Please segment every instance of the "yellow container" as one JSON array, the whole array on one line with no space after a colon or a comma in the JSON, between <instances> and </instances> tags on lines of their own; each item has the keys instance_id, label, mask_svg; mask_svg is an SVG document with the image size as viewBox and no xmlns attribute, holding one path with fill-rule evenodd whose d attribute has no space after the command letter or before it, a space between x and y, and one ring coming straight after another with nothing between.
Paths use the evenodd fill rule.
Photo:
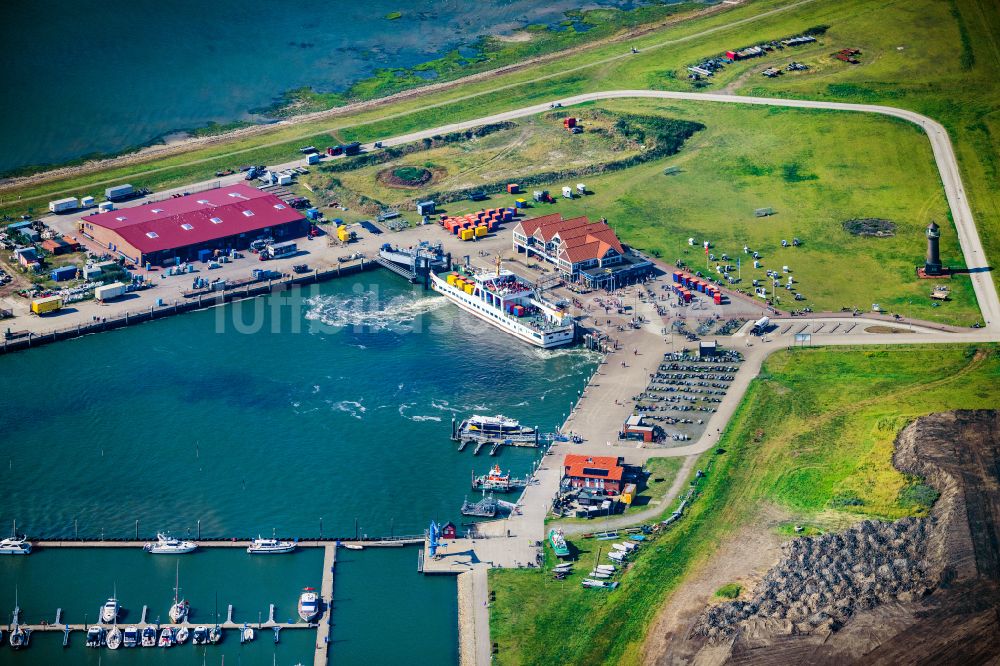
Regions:
<instances>
[{"instance_id":1,"label":"yellow container","mask_svg":"<svg viewBox=\"0 0 1000 666\"><path fill-rule=\"evenodd\" d=\"M461 278L456 278L456 279L453 285L460 289L464 289L464 287L466 284L465 280Z\"/></svg>"},{"instance_id":2,"label":"yellow container","mask_svg":"<svg viewBox=\"0 0 1000 666\"><path fill-rule=\"evenodd\" d=\"M454 286L456 283L457 279L457 275L453 274L449 274L447 278L447 283L450 285Z\"/></svg>"},{"instance_id":3,"label":"yellow container","mask_svg":"<svg viewBox=\"0 0 1000 666\"><path fill-rule=\"evenodd\" d=\"M63 306L63 301L61 296L52 296L43 298L35 299L31 302L31 311L36 314L43 314L61 309Z\"/></svg>"},{"instance_id":4,"label":"yellow container","mask_svg":"<svg viewBox=\"0 0 1000 666\"><path fill-rule=\"evenodd\" d=\"M469 294L469 295L473 294L474 289L474 285L469 283L467 283L464 288L465 293Z\"/></svg>"},{"instance_id":5,"label":"yellow container","mask_svg":"<svg viewBox=\"0 0 1000 666\"><path fill-rule=\"evenodd\" d=\"M466 228L461 231L461 237L460 235L461 240L466 241L471 240L475 235L474 229L470 228Z\"/></svg>"},{"instance_id":6,"label":"yellow container","mask_svg":"<svg viewBox=\"0 0 1000 666\"><path fill-rule=\"evenodd\" d=\"M346 225L343 225L338 227L337 231L338 239L343 242L348 241L350 236L348 231Z\"/></svg>"},{"instance_id":7,"label":"yellow container","mask_svg":"<svg viewBox=\"0 0 1000 666\"><path fill-rule=\"evenodd\" d=\"M475 228L475 233L476 237L482 237L487 235L488 229L486 226L480 225Z\"/></svg>"}]
</instances>

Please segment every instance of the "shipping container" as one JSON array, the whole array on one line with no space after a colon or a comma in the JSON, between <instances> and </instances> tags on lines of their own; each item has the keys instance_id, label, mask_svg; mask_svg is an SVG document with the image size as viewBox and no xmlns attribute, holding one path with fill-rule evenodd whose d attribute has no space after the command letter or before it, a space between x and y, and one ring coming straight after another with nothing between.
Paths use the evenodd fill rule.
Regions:
<instances>
[{"instance_id":1,"label":"shipping container","mask_svg":"<svg viewBox=\"0 0 1000 666\"><path fill-rule=\"evenodd\" d=\"M89 208L95 206L95 201L94 197L90 196L85 196L80 199L80 208Z\"/></svg>"},{"instance_id":2,"label":"shipping container","mask_svg":"<svg viewBox=\"0 0 1000 666\"><path fill-rule=\"evenodd\" d=\"M51 297L40 298L32 300L31 305L31 311L36 314L40 315L58 310L63 307L63 301L61 296L49 296Z\"/></svg>"},{"instance_id":3,"label":"shipping container","mask_svg":"<svg viewBox=\"0 0 1000 666\"><path fill-rule=\"evenodd\" d=\"M110 201L114 201L126 198L133 194L134 190L131 184L124 184L111 187L105 189L105 197Z\"/></svg>"},{"instance_id":4,"label":"shipping container","mask_svg":"<svg viewBox=\"0 0 1000 666\"><path fill-rule=\"evenodd\" d=\"M461 240L466 241L471 240L474 236L475 231L471 228L462 228L460 235Z\"/></svg>"},{"instance_id":5,"label":"shipping container","mask_svg":"<svg viewBox=\"0 0 1000 666\"><path fill-rule=\"evenodd\" d=\"M321 157L318 153L313 153L307 156L307 164L314 165L320 163Z\"/></svg>"},{"instance_id":6,"label":"shipping container","mask_svg":"<svg viewBox=\"0 0 1000 666\"><path fill-rule=\"evenodd\" d=\"M716 291L714 295L714 302L717 306L722 304L722 295L720 292Z\"/></svg>"},{"instance_id":7,"label":"shipping container","mask_svg":"<svg viewBox=\"0 0 1000 666\"><path fill-rule=\"evenodd\" d=\"M123 295L126 293L127 287L124 283L116 282L95 288L94 297L99 301L107 301Z\"/></svg>"},{"instance_id":8,"label":"shipping container","mask_svg":"<svg viewBox=\"0 0 1000 666\"><path fill-rule=\"evenodd\" d=\"M78 271L77 266L64 266L52 269L50 275L52 280L57 281L63 281L75 279Z\"/></svg>"},{"instance_id":9,"label":"shipping container","mask_svg":"<svg viewBox=\"0 0 1000 666\"><path fill-rule=\"evenodd\" d=\"M466 294L472 295L474 291L474 284L470 283L466 283L464 289L462 290L464 290Z\"/></svg>"},{"instance_id":10,"label":"shipping container","mask_svg":"<svg viewBox=\"0 0 1000 666\"><path fill-rule=\"evenodd\" d=\"M51 213L61 213L77 209L79 206L79 202L77 198L73 197L69 197L63 199L50 201L48 206Z\"/></svg>"},{"instance_id":11,"label":"shipping container","mask_svg":"<svg viewBox=\"0 0 1000 666\"><path fill-rule=\"evenodd\" d=\"M342 146L343 152L346 156L351 156L359 154L361 149L361 144L358 142L351 142L353 143L346 144Z\"/></svg>"},{"instance_id":12,"label":"shipping container","mask_svg":"<svg viewBox=\"0 0 1000 666\"><path fill-rule=\"evenodd\" d=\"M488 231L488 227L484 225L480 225L475 228L475 235L478 237L483 237L487 235Z\"/></svg>"},{"instance_id":13,"label":"shipping container","mask_svg":"<svg viewBox=\"0 0 1000 666\"><path fill-rule=\"evenodd\" d=\"M99 203L98 208L99 212L107 212L115 210L113 202L109 201Z\"/></svg>"}]
</instances>

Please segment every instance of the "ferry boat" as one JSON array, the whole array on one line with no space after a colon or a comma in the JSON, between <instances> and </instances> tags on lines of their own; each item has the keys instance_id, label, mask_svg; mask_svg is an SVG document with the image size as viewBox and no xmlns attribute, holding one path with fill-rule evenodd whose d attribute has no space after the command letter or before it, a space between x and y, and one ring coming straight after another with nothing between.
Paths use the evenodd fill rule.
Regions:
<instances>
[{"instance_id":1,"label":"ferry boat","mask_svg":"<svg viewBox=\"0 0 1000 666\"><path fill-rule=\"evenodd\" d=\"M157 642L156 635L156 629L152 626L148 625L142 629L141 636L141 647L155 647Z\"/></svg>"},{"instance_id":2,"label":"ferry boat","mask_svg":"<svg viewBox=\"0 0 1000 666\"><path fill-rule=\"evenodd\" d=\"M319 614L319 599L313 588L306 587L300 596L298 604L298 614L303 621L308 623L314 621Z\"/></svg>"},{"instance_id":3,"label":"ferry boat","mask_svg":"<svg viewBox=\"0 0 1000 666\"><path fill-rule=\"evenodd\" d=\"M87 634L86 647L98 648L101 647L104 643L105 630L101 627L97 625L93 625L88 629Z\"/></svg>"},{"instance_id":4,"label":"ferry boat","mask_svg":"<svg viewBox=\"0 0 1000 666\"><path fill-rule=\"evenodd\" d=\"M198 545L193 541L181 540L162 533L157 533L157 541L154 543L145 543L144 550L152 554L184 554L192 552L197 549Z\"/></svg>"},{"instance_id":5,"label":"ferry boat","mask_svg":"<svg viewBox=\"0 0 1000 666\"><path fill-rule=\"evenodd\" d=\"M498 259L496 271L474 272L469 268L462 272L430 273L430 287L466 311L523 341L542 348L551 348L572 343L575 336L575 323L568 313L538 296L533 285L523 278L501 267Z\"/></svg>"},{"instance_id":6,"label":"ferry boat","mask_svg":"<svg viewBox=\"0 0 1000 666\"><path fill-rule=\"evenodd\" d=\"M258 537L252 540L251 544L247 547L247 552L251 554L275 554L288 553L294 551L296 547L296 543L292 541L284 541L271 538L270 539Z\"/></svg>"},{"instance_id":7,"label":"ferry boat","mask_svg":"<svg viewBox=\"0 0 1000 666\"><path fill-rule=\"evenodd\" d=\"M565 557L569 556L570 552L562 531L563 530L555 529L550 530L549 537L550 542L557 557Z\"/></svg>"},{"instance_id":8,"label":"ferry boat","mask_svg":"<svg viewBox=\"0 0 1000 666\"><path fill-rule=\"evenodd\" d=\"M469 439L534 444L538 444L538 435L535 428L521 425L519 421L502 415L490 416L475 415L462 421L456 428L453 423L453 439L460 441Z\"/></svg>"},{"instance_id":9,"label":"ferry boat","mask_svg":"<svg viewBox=\"0 0 1000 666\"><path fill-rule=\"evenodd\" d=\"M126 627L123 636L123 646L127 648L137 647L139 640L139 629L135 626L131 625Z\"/></svg>"},{"instance_id":10,"label":"ferry boat","mask_svg":"<svg viewBox=\"0 0 1000 666\"><path fill-rule=\"evenodd\" d=\"M26 536L17 537L16 532L16 520L13 524L11 536L0 540L0 555L25 555L30 554L32 547Z\"/></svg>"}]
</instances>

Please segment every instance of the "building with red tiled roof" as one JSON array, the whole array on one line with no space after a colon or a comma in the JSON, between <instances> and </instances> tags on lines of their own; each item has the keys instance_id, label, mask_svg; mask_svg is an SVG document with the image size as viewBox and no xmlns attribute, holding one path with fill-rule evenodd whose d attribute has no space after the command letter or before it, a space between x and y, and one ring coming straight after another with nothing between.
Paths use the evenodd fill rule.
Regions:
<instances>
[{"instance_id":1,"label":"building with red tiled roof","mask_svg":"<svg viewBox=\"0 0 1000 666\"><path fill-rule=\"evenodd\" d=\"M628 251L604 219L594 223L584 216L566 219L559 213L520 221L513 229L512 249L529 257L536 256L556 265L562 275L572 281L582 280L592 286L610 286L614 284L625 284L641 277L651 271L652 264Z\"/></svg>"},{"instance_id":2,"label":"building with red tiled roof","mask_svg":"<svg viewBox=\"0 0 1000 666\"><path fill-rule=\"evenodd\" d=\"M600 491L610 494L616 494L620 492L623 486L625 471L622 457L602 456L592 456L573 454L567 454L564 459L563 468L563 483L574 488L583 488Z\"/></svg>"},{"instance_id":3,"label":"building with red tiled roof","mask_svg":"<svg viewBox=\"0 0 1000 666\"><path fill-rule=\"evenodd\" d=\"M255 239L265 237L284 241L308 232L309 223L302 214L276 196L243 184L238 184L113 211L91 215L80 219L78 225L81 233L111 251L140 266L147 263L164 265L196 259L200 250L244 249Z\"/></svg>"}]
</instances>

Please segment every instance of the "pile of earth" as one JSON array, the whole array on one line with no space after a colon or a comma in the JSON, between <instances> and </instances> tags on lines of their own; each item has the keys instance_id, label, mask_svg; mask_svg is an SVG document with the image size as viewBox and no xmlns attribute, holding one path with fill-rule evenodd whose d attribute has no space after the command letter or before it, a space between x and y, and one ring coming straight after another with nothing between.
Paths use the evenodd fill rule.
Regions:
<instances>
[{"instance_id":1,"label":"pile of earth","mask_svg":"<svg viewBox=\"0 0 1000 666\"><path fill-rule=\"evenodd\" d=\"M687 635L684 661L775 664L801 661L814 664L987 663L996 660L995 646L1000 645L1000 511L1000 411L959 411L926 416L908 425L897 438L893 464L904 473L923 477L940 495L927 519L908 518L893 522L866 520L844 532L796 539L784 545L781 559L756 585L750 598L711 606L700 615Z\"/></svg>"},{"instance_id":2,"label":"pile of earth","mask_svg":"<svg viewBox=\"0 0 1000 666\"><path fill-rule=\"evenodd\" d=\"M870 237L891 237L895 235L896 228L896 224L890 220L879 218L859 218L847 220L843 224L843 229L852 235Z\"/></svg>"},{"instance_id":3,"label":"pile of earth","mask_svg":"<svg viewBox=\"0 0 1000 666\"><path fill-rule=\"evenodd\" d=\"M426 168L414 166L395 166L380 171L377 175L378 181L387 186L397 188L414 189L422 187L428 184L434 180L435 174L430 170Z\"/></svg>"}]
</instances>

